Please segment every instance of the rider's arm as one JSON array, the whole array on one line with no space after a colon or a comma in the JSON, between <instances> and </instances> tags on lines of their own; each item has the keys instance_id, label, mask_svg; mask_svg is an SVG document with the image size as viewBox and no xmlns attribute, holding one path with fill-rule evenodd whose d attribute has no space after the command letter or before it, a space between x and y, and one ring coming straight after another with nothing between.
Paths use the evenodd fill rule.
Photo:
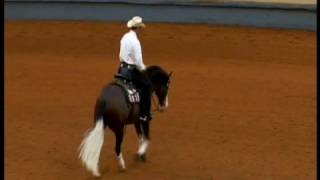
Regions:
<instances>
[{"instance_id":1,"label":"rider's arm","mask_svg":"<svg viewBox=\"0 0 320 180\"><path fill-rule=\"evenodd\" d=\"M135 63L138 69L138 70L142 71L146 69L146 68L143 62L142 53L141 46L139 42L135 43L135 44L133 48L134 54L134 56L136 63Z\"/></svg>"}]
</instances>

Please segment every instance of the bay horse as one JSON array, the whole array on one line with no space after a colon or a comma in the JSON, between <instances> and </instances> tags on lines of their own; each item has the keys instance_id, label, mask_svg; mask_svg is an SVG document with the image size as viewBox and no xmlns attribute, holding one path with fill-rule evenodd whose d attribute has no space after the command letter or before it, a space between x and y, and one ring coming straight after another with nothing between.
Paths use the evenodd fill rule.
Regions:
<instances>
[{"instance_id":1,"label":"bay horse","mask_svg":"<svg viewBox=\"0 0 320 180\"><path fill-rule=\"evenodd\" d=\"M129 102L123 89L119 86L113 83L110 83L103 88L101 93L96 101L94 113L94 127L88 131L79 147L80 152L79 157L87 169L95 176L100 176L98 165L101 151L104 140L104 131L106 127L112 130L116 138L115 151L120 165L123 170L127 169L125 163L121 150L121 146L124 136L124 129L126 125L134 124L135 129L139 139L139 146L137 154L138 158L143 161L145 160L145 154L149 144L149 125L150 121L143 121L139 119L139 104L133 104ZM149 66L144 72L150 80L152 85L152 94L156 94L158 101L158 110L163 111L168 107L168 92L170 83L170 79L172 72L168 73L158 66Z\"/></svg>"}]
</instances>

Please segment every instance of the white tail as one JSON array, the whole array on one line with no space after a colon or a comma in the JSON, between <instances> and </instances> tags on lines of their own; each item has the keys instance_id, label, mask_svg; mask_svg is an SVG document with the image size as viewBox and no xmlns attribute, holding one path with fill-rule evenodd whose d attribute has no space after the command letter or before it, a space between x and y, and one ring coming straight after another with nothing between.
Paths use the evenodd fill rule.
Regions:
<instances>
[{"instance_id":1,"label":"white tail","mask_svg":"<svg viewBox=\"0 0 320 180\"><path fill-rule=\"evenodd\" d=\"M99 169L98 171L98 166L100 154L104 140L104 132L103 119L101 118L96 121L95 126L95 127L88 132L79 147L80 152L79 157L88 170L92 172L94 176L100 176Z\"/></svg>"}]
</instances>

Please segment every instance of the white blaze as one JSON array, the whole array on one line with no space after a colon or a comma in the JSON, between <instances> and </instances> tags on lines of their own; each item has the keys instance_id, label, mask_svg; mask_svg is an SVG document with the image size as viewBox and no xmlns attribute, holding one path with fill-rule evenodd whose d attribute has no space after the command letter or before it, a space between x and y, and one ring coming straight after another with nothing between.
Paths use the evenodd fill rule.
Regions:
<instances>
[{"instance_id":1,"label":"white blaze","mask_svg":"<svg viewBox=\"0 0 320 180\"><path fill-rule=\"evenodd\" d=\"M168 108L169 103L168 100L168 94L165 99L164 105L159 107L159 110L162 111L163 111Z\"/></svg>"}]
</instances>

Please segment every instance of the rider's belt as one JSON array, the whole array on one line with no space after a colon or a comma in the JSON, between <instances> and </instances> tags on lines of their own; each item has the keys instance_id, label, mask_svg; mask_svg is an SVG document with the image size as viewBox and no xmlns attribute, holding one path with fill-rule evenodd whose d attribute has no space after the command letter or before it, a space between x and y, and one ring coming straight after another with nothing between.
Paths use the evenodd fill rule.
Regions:
<instances>
[{"instance_id":1,"label":"rider's belt","mask_svg":"<svg viewBox=\"0 0 320 180\"><path fill-rule=\"evenodd\" d=\"M120 67L130 69L135 69L136 67L136 65L129 64L124 62L121 62Z\"/></svg>"}]
</instances>

